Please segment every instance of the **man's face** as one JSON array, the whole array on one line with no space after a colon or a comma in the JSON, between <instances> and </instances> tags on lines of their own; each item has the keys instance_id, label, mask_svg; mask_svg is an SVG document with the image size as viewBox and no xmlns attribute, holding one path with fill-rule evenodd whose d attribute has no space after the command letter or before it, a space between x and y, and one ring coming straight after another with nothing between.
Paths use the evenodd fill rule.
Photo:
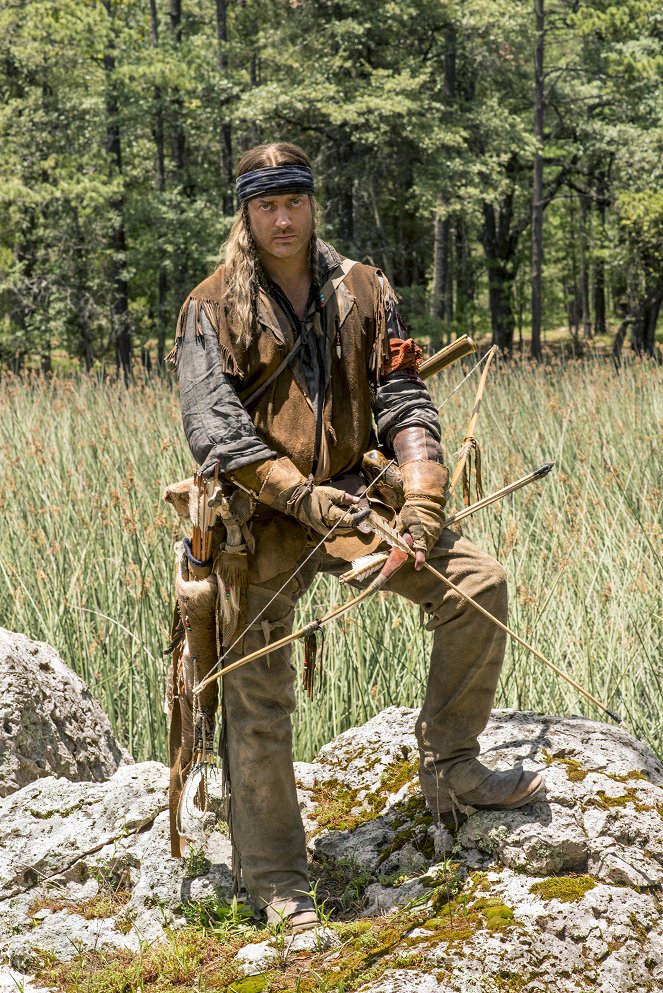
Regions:
<instances>
[{"instance_id":1,"label":"man's face","mask_svg":"<svg viewBox=\"0 0 663 993\"><path fill-rule=\"evenodd\" d=\"M253 236L260 253L283 259L288 259L308 250L313 227L313 216L310 198L305 194L288 194L284 195L267 195L254 198L248 202L248 213Z\"/></svg>"}]
</instances>

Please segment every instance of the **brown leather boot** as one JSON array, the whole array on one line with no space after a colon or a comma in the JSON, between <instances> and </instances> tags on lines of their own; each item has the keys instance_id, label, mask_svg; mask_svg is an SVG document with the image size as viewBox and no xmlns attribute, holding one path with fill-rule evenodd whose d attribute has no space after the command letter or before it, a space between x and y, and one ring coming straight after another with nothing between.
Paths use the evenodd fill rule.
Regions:
<instances>
[{"instance_id":1,"label":"brown leather boot","mask_svg":"<svg viewBox=\"0 0 663 993\"><path fill-rule=\"evenodd\" d=\"M543 778L539 773L520 769L520 776L514 788L506 796L498 798L500 791L495 781L500 773L495 773L473 790L464 792L460 797L452 789L448 789L450 810L437 810L441 822L447 825L459 825L473 814L481 810L512 810L540 800L545 793L545 784ZM508 770L513 773L518 770Z\"/></svg>"}]
</instances>

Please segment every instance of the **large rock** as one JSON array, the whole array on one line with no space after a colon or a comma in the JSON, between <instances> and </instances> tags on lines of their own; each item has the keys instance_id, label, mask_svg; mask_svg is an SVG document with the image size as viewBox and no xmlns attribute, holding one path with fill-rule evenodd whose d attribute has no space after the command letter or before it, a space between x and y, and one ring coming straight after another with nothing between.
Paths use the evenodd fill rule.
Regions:
<instances>
[{"instance_id":1,"label":"large rock","mask_svg":"<svg viewBox=\"0 0 663 993\"><path fill-rule=\"evenodd\" d=\"M0 821L4 827L0 848L0 946L10 967L27 973L39 963L41 953L48 952L65 961L82 952L103 947L138 949L143 941L163 939L165 927L177 922L187 901L231 900L230 842L217 830L207 841L206 854L195 852L189 861L171 859L168 834L168 769L158 762L147 762L121 767L107 783L73 783L63 779L44 778L0 801Z\"/></svg>"},{"instance_id":2,"label":"large rock","mask_svg":"<svg viewBox=\"0 0 663 993\"><path fill-rule=\"evenodd\" d=\"M5 796L42 777L63 776L71 780L105 781L123 764L131 762L131 755L117 743L107 717L82 680L69 669L50 646L0 628L0 796Z\"/></svg>"},{"instance_id":3,"label":"large rock","mask_svg":"<svg viewBox=\"0 0 663 993\"><path fill-rule=\"evenodd\" d=\"M506 990L566 993L640 993L663 988L663 908L659 899L663 882L663 765L653 753L626 732L581 718L556 718L497 710L481 738L483 758L492 768L518 763L544 771L547 793L545 800L513 812L482 812L471 817L454 832L434 826L420 799L413 760L415 711L391 707L361 728L348 731L322 750L316 763L298 767L302 805L312 834L311 849L334 864L349 864L370 875L364 913L372 917L414 906L431 907L428 921L409 930L383 956L379 980L360 986L361 993L479 993ZM409 959L417 968L402 969Z\"/></svg>"},{"instance_id":4,"label":"large rock","mask_svg":"<svg viewBox=\"0 0 663 993\"><path fill-rule=\"evenodd\" d=\"M342 734L323 749L314 763L296 763L302 811L321 892L336 889L337 905L355 900L356 930L337 943L312 938L308 949L253 929L237 942L236 976L271 970L281 984L288 957L305 956L302 968L320 976L332 991L341 983L365 993L548 993L646 993L663 987L663 926L659 894L663 877L663 768L654 754L624 732L588 720L496 711L481 741L485 761L497 765L523 761L526 767L544 769L548 797L519 811L476 814L454 832L434 827L421 799L416 778L415 711L392 707L364 726ZM177 930L199 908L217 907L231 899L231 848L224 831L207 823L204 846L182 861L168 856L167 769L156 762L123 767L106 783L75 783L53 778L39 780L0 802L4 839L0 844L0 947L5 951L5 981L38 971L45 951L64 960L91 949L140 949L146 941L169 940L177 947ZM213 806L220 806L219 784L212 781ZM340 878L347 890L338 896Z\"/></svg>"}]
</instances>

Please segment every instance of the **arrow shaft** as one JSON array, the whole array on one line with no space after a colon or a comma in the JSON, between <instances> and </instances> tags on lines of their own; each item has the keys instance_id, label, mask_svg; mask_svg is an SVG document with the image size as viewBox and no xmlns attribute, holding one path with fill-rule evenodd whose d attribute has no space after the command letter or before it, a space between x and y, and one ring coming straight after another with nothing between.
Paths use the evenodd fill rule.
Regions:
<instances>
[{"instance_id":1,"label":"arrow shaft","mask_svg":"<svg viewBox=\"0 0 663 993\"><path fill-rule=\"evenodd\" d=\"M193 693L198 694L208 685L220 678L228 675L234 671L250 662L263 657L303 637L309 633L316 630L329 621L339 618L375 592L383 587L394 572L405 562L407 557L399 547L393 547L383 568L370 585L356 596L345 603L334 608L319 618L315 619L306 626L274 642L270 642L262 648L251 653L210 674L199 684L193 688Z\"/></svg>"},{"instance_id":2,"label":"arrow shaft","mask_svg":"<svg viewBox=\"0 0 663 993\"><path fill-rule=\"evenodd\" d=\"M464 508L445 519L444 526L449 527L466 517L486 507L525 486L541 478L543 473L541 469L537 469L516 481L489 495L469 506Z\"/></svg>"}]
</instances>

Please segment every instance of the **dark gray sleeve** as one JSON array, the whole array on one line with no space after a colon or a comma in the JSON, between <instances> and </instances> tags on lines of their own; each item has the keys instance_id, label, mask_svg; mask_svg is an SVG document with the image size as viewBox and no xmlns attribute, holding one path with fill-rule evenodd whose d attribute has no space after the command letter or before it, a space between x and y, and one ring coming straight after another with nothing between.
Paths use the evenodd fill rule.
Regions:
<instances>
[{"instance_id":1,"label":"dark gray sleeve","mask_svg":"<svg viewBox=\"0 0 663 993\"><path fill-rule=\"evenodd\" d=\"M441 435L438 413L423 382L413 369L393 372L382 378L373 396L373 412L376 423L379 444L391 447L393 436L398 430L408 427L424 427L439 443ZM406 341L410 336L398 310L396 297L386 277L380 273L380 279L384 302L387 337L389 341Z\"/></svg>"},{"instance_id":2,"label":"dark gray sleeve","mask_svg":"<svg viewBox=\"0 0 663 993\"><path fill-rule=\"evenodd\" d=\"M416 426L425 428L439 443L441 435L438 413L422 380L412 372L395 372L385 378L377 388L373 401L373 408L379 443L391 447L393 435L402 428Z\"/></svg>"},{"instance_id":3,"label":"dark gray sleeve","mask_svg":"<svg viewBox=\"0 0 663 993\"><path fill-rule=\"evenodd\" d=\"M184 336L178 339L176 364L180 387L183 425L189 446L195 460L208 468L218 461L220 473L226 473L247 464L276 456L260 439L247 412L240 402L234 384L234 378L221 371L221 351L217 335L203 312L201 316L203 336L196 335L194 321L194 308L190 306Z\"/></svg>"}]
</instances>

